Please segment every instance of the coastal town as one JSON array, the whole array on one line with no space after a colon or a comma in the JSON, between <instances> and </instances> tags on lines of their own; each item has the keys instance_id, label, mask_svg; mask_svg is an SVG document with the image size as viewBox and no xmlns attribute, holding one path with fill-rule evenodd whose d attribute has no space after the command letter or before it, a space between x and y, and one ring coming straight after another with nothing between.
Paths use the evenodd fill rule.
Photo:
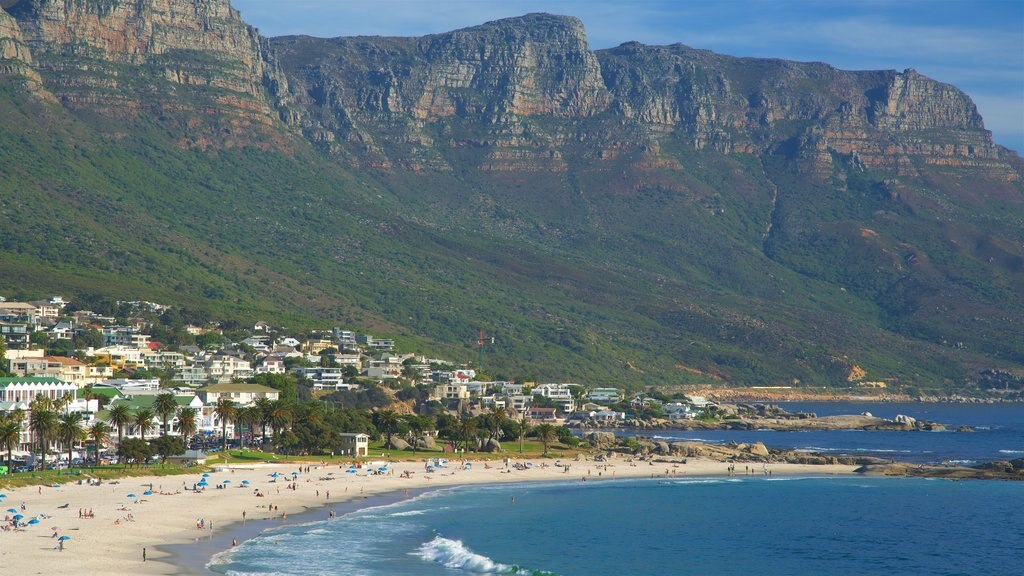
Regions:
<instances>
[{"instance_id":1,"label":"coastal town","mask_svg":"<svg viewBox=\"0 0 1024 576\"><path fill-rule=\"evenodd\" d=\"M298 400L318 399L341 407L357 405L377 411L397 409L402 416L427 415L413 426L427 438L388 438L391 445L407 448L410 442L428 442L438 416L499 414L501 420L524 426L543 424L601 428L642 424L653 417L664 423L714 418L720 406L702 396L679 394L673 397L654 391L628 394L620 388L565 384L483 380L475 367L411 352L398 352L394 340L338 328L292 334L263 322L227 330L216 322L167 324L175 316L169 306L144 301L116 302L113 315L81 309L60 296L38 300L0 302L0 330L5 348L0 383L0 417L19 428L3 439L15 469L34 469L39 451L55 453L50 465L66 467L93 460L117 461L115 443L99 442L85 433L101 424L100 430L116 431L117 445L126 439L144 439L158 427L162 435L183 437L193 457L203 448L219 445L226 447L269 442L268 423L273 433L285 432L285 414ZM378 437L379 428L358 420L340 434L331 451L365 456L369 436ZM51 434L44 440L32 418L44 405L54 407L58 418L69 419L83 433ZM487 449L485 440L473 448ZM450 438L452 448L461 439Z\"/></svg>"}]
</instances>

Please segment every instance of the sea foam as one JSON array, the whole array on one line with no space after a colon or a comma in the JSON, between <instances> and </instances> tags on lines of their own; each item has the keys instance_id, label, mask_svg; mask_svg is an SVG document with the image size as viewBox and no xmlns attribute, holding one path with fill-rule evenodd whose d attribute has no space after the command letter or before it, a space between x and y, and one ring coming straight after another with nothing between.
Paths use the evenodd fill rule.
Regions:
<instances>
[{"instance_id":1,"label":"sea foam","mask_svg":"<svg viewBox=\"0 0 1024 576\"><path fill-rule=\"evenodd\" d=\"M496 562L465 547L461 541L449 539L439 535L429 542L423 543L414 554L427 561L441 564L450 569L459 570L475 574L507 574L512 575L525 574L548 574L520 569L521 568Z\"/></svg>"}]
</instances>

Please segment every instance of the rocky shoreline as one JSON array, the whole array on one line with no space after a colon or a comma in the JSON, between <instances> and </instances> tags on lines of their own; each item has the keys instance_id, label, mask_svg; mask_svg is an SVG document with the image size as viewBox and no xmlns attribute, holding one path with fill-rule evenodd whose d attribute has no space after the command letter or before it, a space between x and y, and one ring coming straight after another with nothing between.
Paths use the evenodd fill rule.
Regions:
<instances>
[{"instance_id":1,"label":"rocky shoreline","mask_svg":"<svg viewBox=\"0 0 1024 576\"><path fill-rule=\"evenodd\" d=\"M656 463L672 463L681 458L704 458L725 462L745 464L747 471L774 463L821 465L845 465L858 466L856 473L873 476L898 476L955 479L995 479L1024 481L1024 458L1007 461L994 461L975 466L927 465L893 461L881 458L864 456L851 457L769 448L761 442L751 443L731 443L720 445L689 441L669 442L642 437L618 438L611 432L589 432L581 438L597 451L598 455L595 459L622 457L644 460Z\"/></svg>"},{"instance_id":2,"label":"rocky shoreline","mask_svg":"<svg viewBox=\"0 0 1024 576\"><path fill-rule=\"evenodd\" d=\"M868 413L857 415L839 415L820 417L813 413L790 413L774 404L724 404L719 407L723 417L715 419L702 419L628 418L613 426L603 423L584 421L574 421L566 424L571 427L583 429L600 429L611 428L633 430L755 430L796 431L855 430L918 431L941 431L974 432L967 426L951 427L933 421L921 420L905 415L897 415L894 419L877 418Z\"/></svg>"}]
</instances>

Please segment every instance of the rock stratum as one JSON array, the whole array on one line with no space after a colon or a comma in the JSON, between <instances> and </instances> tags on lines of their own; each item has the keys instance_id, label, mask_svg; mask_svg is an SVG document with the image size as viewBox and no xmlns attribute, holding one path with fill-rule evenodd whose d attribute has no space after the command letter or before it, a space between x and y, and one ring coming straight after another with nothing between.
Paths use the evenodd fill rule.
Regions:
<instances>
[{"instance_id":1,"label":"rock stratum","mask_svg":"<svg viewBox=\"0 0 1024 576\"><path fill-rule=\"evenodd\" d=\"M1014 395L1024 390L1024 350L1019 344L1024 317L1024 166L1019 155L994 144L971 98L955 87L908 70L850 72L819 63L731 57L678 44L652 47L633 42L593 51L579 19L533 13L423 38L263 38L227 0L6 0L0 3L0 88L4 154L2 221L10 232L0 242L5 290L66 288L71 296L131 287L130 296L224 308L236 316L301 317L423 339L454 357L475 357L464 340L484 326L503 342L489 357L500 374L627 384L880 386L915 397L918 386L976 387ZM63 222L29 225L56 207Z\"/></svg>"}]
</instances>

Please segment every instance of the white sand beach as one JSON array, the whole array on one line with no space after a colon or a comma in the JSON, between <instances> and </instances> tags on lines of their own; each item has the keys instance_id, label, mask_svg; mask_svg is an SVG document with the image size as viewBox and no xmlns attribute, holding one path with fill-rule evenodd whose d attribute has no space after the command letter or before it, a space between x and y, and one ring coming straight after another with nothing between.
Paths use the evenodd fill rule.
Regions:
<instances>
[{"instance_id":1,"label":"white sand beach","mask_svg":"<svg viewBox=\"0 0 1024 576\"><path fill-rule=\"evenodd\" d=\"M190 542L228 531L237 522L263 520L287 523L288 518L315 508L377 494L454 485L563 480L568 482L597 481L616 478L681 477L727 475L729 463L691 458L685 464L630 462L621 459L604 462L562 460L560 468L552 460L514 461L507 471L502 461L471 461L471 469L464 469L459 461L453 461L445 468L427 474L423 460L390 463L387 474L369 475L367 466L355 473L345 472L349 465L303 463L294 490L288 488L293 472L300 471L300 464L238 465L209 473L207 489L197 492L191 487L202 479L199 472L194 475L126 478L96 486L76 483L53 487L4 490L0 513L12 517L11 508L24 516L23 523L38 517L39 523L14 531L0 531L0 562L10 574L181 574L181 568L165 561L169 555L158 546ZM804 465L776 463L767 465L772 475L849 475L856 467L841 465ZM749 464L756 474L765 474L761 464ZM69 537L60 551L56 535ZM515 463L529 463L529 468L515 469ZM736 474L743 474L745 465L738 462ZM80 517L80 512L91 513L91 517ZM153 495L143 495L151 486ZM278 472L276 482L270 475Z\"/></svg>"}]
</instances>

